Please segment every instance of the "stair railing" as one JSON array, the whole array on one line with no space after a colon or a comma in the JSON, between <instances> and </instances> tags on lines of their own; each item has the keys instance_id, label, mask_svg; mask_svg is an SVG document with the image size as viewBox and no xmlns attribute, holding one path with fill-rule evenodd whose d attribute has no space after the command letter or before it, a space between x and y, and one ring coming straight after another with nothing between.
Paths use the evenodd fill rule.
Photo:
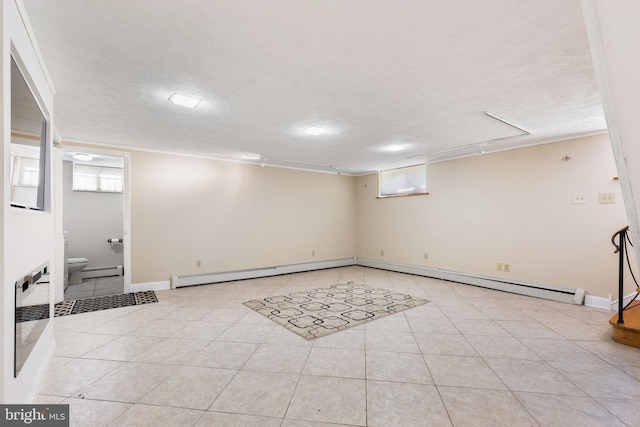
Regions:
<instances>
[{"instance_id":1,"label":"stair railing","mask_svg":"<svg viewBox=\"0 0 640 427\"><path fill-rule=\"evenodd\" d=\"M627 226L617 231L612 237L610 242L616 247L614 253L619 253L619 266L618 289L618 317L617 324L624 324L624 311L638 296L638 283L632 270L628 254L629 250L628 251L627 243L633 247L633 245L629 238L628 233L629 227ZM629 269L629 271L636 285L636 295L624 306L624 264L625 258ZM617 235L619 236L617 245L615 240Z\"/></svg>"}]
</instances>

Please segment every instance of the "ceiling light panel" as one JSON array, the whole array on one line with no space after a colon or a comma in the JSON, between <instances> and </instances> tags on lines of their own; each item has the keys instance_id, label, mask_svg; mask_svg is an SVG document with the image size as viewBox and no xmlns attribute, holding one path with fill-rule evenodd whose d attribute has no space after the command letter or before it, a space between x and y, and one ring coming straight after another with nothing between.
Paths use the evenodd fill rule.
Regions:
<instances>
[{"instance_id":1,"label":"ceiling light panel","mask_svg":"<svg viewBox=\"0 0 640 427\"><path fill-rule=\"evenodd\" d=\"M202 99L182 94L174 91L171 94L168 99L170 101L177 105L178 105L190 108L194 108L199 105L202 101Z\"/></svg>"},{"instance_id":2,"label":"ceiling light panel","mask_svg":"<svg viewBox=\"0 0 640 427\"><path fill-rule=\"evenodd\" d=\"M314 136L318 136L323 134L327 132L325 128L317 126L312 126L304 130L305 133Z\"/></svg>"},{"instance_id":3,"label":"ceiling light panel","mask_svg":"<svg viewBox=\"0 0 640 427\"><path fill-rule=\"evenodd\" d=\"M392 152L396 152L404 150L402 149L404 148L400 145L391 145L386 148L386 151Z\"/></svg>"},{"instance_id":4,"label":"ceiling light panel","mask_svg":"<svg viewBox=\"0 0 640 427\"><path fill-rule=\"evenodd\" d=\"M391 142L386 144L379 148L379 151L384 152L389 152L393 153L397 152L406 151L410 149L415 145L411 143L401 142Z\"/></svg>"}]
</instances>

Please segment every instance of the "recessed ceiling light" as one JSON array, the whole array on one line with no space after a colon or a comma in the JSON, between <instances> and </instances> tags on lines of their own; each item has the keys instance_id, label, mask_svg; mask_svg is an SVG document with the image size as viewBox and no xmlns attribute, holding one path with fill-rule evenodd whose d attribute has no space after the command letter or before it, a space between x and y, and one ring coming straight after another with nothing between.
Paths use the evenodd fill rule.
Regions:
<instances>
[{"instance_id":1,"label":"recessed ceiling light","mask_svg":"<svg viewBox=\"0 0 640 427\"><path fill-rule=\"evenodd\" d=\"M391 145L386 148L387 151L392 152L402 151L405 148L401 145L395 144L396 145Z\"/></svg>"},{"instance_id":2,"label":"recessed ceiling light","mask_svg":"<svg viewBox=\"0 0 640 427\"><path fill-rule=\"evenodd\" d=\"M317 136L324 134L326 131L326 129L318 126L312 126L304 130L304 132L310 135Z\"/></svg>"},{"instance_id":3,"label":"recessed ceiling light","mask_svg":"<svg viewBox=\"0 0 640 427\"><path fill-rule=\"evenodd\" d=\"M80 161L89 161L93 160L94 157L88 154L78 153L72 155L73 158Z\"/></svg>"},{"instance_id":4,"label":"recessed ceiling light","mask_svg":"<svg viewBox=\"0 0 640 427\"><path fill-rule=\"evenodd\" d=\"M380 151L387 152L394 152L405 151L411 148L412 144L404 142L392 142L384 145L380 148Z\"/></svg>"},{"instance_id":5,"label":"recessed ceiling light","mask_svg":"<svg viewBox=\"0 0 640 427\"><path fill-rule=\"evenodd\" d=\"M174 91L171 94L168 99L170 101L177 105L186 106L184 107L194 108L199 105L202 99L193 97L179 93Z\"/></svg>"}]
</instances>

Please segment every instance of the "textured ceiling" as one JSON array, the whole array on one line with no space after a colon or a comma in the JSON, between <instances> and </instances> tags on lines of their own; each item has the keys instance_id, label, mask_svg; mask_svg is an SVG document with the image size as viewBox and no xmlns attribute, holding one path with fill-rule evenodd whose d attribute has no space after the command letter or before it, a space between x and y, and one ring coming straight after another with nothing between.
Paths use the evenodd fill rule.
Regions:
<instances>
[{"instance_id":1,"label":"textured ceiling","mask_svg":"<svg viewBox=\"0 0 640 427\"><path fill-rule=\"evenodd\" d=\"M20 134L28 134L40 136L42 131L42 126L44 118L42 113L21 72L16 63L12 59L10 68L11 78L11 131ZM32 140L32 144L37 145L40 141Z\"/></svg>"},{"instance_id":2,"label":"textured ceiling","mask_svg":"<svg viewBox=\"0 0 640 427\"><path fill-rule=\"evenodd\" d=\"M174 0L24 0L36 37L57 91L55 98L55 124L63 140L132 147L245 160L244 153L263 156L268 164L286 160L290 166L333 166L347 173L359 173L552 141L603 131L606 126L596 83L579 0L277 0L178 1ZM174 105L166 100L173 90L205 99L195 110ZM327 127L327 134L313 137L301 131L313 125ZM486 111L532 133L519 137L524 132L487 116Z\"/></svg>"}]
</instances>

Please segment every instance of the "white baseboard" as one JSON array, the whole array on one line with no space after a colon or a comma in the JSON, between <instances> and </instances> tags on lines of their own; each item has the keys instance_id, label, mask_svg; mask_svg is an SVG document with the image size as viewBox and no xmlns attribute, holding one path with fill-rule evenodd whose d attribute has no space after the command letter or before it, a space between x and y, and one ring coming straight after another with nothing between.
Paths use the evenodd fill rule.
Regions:
<instances>
[{"instance_id":1,"label":"white baseboard","mask_svg":"<svg viewBox=\"0 0 640 427\"><path fill-rule=\"evenodd\" d=\"M139 292L151 290L166 290L170 289L170 281L166 281L150 282L131 284L130 288L130 292Z\"/></svg>"},{"instance_id":2,"label":"white baseboard","mask_svg":"<svg viewBox=\"0 0 640 427\"><path fill-rule=\"evenodd\" d=\"M584 305L587 306L602 309L609 310L613 310L612 301L611 297L603 297L588 295L586 295Z\"/></svg>"},{"instance_id":3,"label":"white baseboard","mask_svg":"<svg viewBox=\"0 0 640 427\"><path fill-rule=\"evenodd\" d=\"M576 289L553 287L528 282L508 281L498 278L487 276L474 275L453 271L401 264L361 258L357 258L356 264L364 266L440 279L513 293L579 305L583 304L584 290L580 289Z\"/></svg>"},{"instance_id":4,"label":"white baseboard","mask_svg":"<svg viewBox=\"0 0 640 427\"><path fill-rule=\"evenodd\" d=\"M589 306L608 309L612 306L610 299L596 296L585 295L585 291L579 288L575 289L555 287L528 282L510 281L495 277L475 275L452 271L354 257L341 259L253 269L185 276L172 276L170 281L150 282L131 285L131 292L173 289L180 287L216 283L265 277L353 265L357 265L429 277L482 287L518 294L579 305L584 304Z\"/></svg>"},{"instance_id":5,"label":"white baseboard","mask_svg":"<svg viewBox=\"0 0 640 427\"><path fill-rule=\"evenodd\" d=\"M117 266L113 266L92 268L86 268L82 271L82 275L83 279L104 277L121 276L123 275L123 268L122 264Z\"/></svg>"},{"instance_id":6,"label":"white baseboard","mask_svg":"<svg viewBox=\"0 0 640 427\"><path fill-rule=\"evenodd\" d=\"M171 276L171 289L186 286L216 283L231 281L274 276L286 274L340 267L353 265L357 262L355 258L346 258L342 259L278 266L226 272L212 273L199 275L183 276Z\"/></svg>"},{"instance_id":7,"label":"white baseboard","mask_svg":"<svg viewBox=\"0 0 640 427\"><path fill-rule=\"evenodd\" d=\"M636 294L636 292L633 292L623 298L623 307L627 305L632 299ZM613 300L615 301L610 301L610 310L615 311L619 310L618 309L618 300ZM639 296L636 300L640 300Z\"/></svg>"}]
</instances>

